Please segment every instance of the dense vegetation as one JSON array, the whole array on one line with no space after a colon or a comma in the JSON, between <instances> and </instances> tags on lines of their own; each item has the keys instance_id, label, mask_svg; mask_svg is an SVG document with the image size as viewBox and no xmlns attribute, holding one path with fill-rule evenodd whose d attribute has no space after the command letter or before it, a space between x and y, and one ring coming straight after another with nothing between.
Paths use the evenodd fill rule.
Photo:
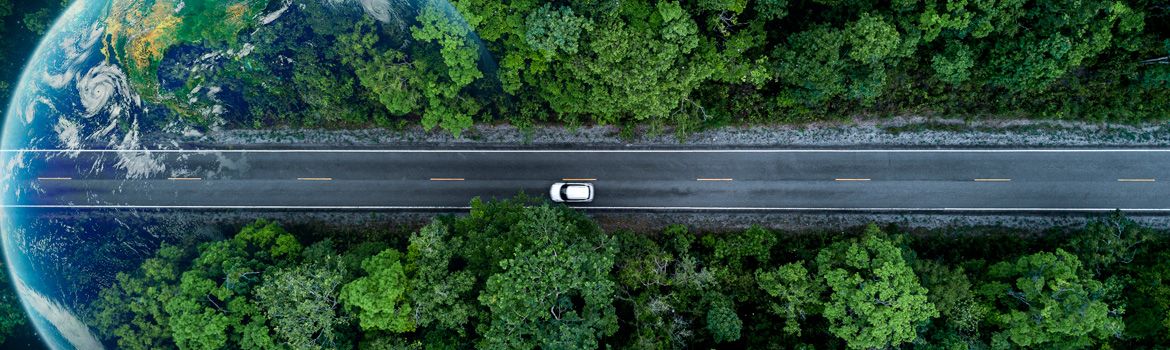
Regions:
<instances>
[{"instance_id":1,"label":"dense vegetation","mask_svg":"<svg viewBox=\"0 0 1170 350\"><path fill-rule=\"evenodd\" d=\"M296 58L291 76L298 84L264 86L272 91L244 96L258 125L283 124L317 126L372 125L395 126L415 120L456 133L480 122L509 121L522 127L540 122L640 124L688 129L733 123L789 123L866 114L935 113L1122 122L1164 120L1170 115L1170 10L1159 0L1019 0L997 1L935 0L916 1L810 0L573 1L569 2L470 0L424 0L418 2L394 1L390 22L330 23L311 0L293 23L316 23L308 28L322 38L310 45L281 45L290 35L260 37L255 54L247 59L251 72L266 77L282 69L262 69L256 64L279 64L276 54ZM274 33L296 33L307 29L277 28ZM481 54L478 40L482 40L493 59ZM457 11L467 23L451 18Z\"/></svg>"},{"instance_id":2,"label":"dense vegetation","mask_svg":"<svg viewBox=\"0 0 1170 350\"><path fill-rule=\"evenodd\" d=\"M14 333L27 322L26 317L15 292L11 287L11 283L8 278L8 271L6 266L0 262L0 345L4 344L8 337Z\"/></svg>"},{"instance_id":3,"label":"dense vegetation","mask_svg":"<svg viewBox=\"0 0 1170 350\"><path fill-rule=\"evenodd\" d=\"M104 289L88 314L99 335L123 349L208 349L231 348L493 349L700 348L1003 349L1022 348L1078 349L1170 347L1170 252L1166 235L1137 226L1119 215L1105 217L1081 229L1051 232L1040 237L1022 238L1015 232L928 232L911 235L871 225L857 231L794 235L754 228L745 231L699 235L674 225L655 235L603 231L588 218L570 208L514 200L485 203L474 201L469 216L441 217L405 238L397 235L353 235L310 242L272 222L260 221L243 228L235 237L191 247L166 246L137 270L119 275L116 284Z\"/></svg>"},{"instance_id":4,"label":"dense vegetation","mask_svg":"<svg viewBox=\"0 0 1170 350\"><path fill-rule=\"evenodd\" d=\"M0 0L0 104L7 106L12 89L16 84L26 59L30 55L38 42L38 38L47 31L48 27L59 12L68 4L69 0L24 0L15 2L11 0ZM0 110L1 115L7 110Z\"/></svg>"},{"instance_id":5,"label":"dense vegetation","mask_svg":"<svg viewBox=\"0 0 1170 350\"><path fill-rule=\"evenodd\" d=\"M541 123L673 126L682 131L728 124L794 123L869 114L937 114L973 117L984 115L1114 122L1163 121L1170 115L1170 10L1160 0L1012 0L1002 1L922 0L873 1L857 0L637 0L537 1L451 0L389 1L379 14L354 23L336 11L358 11L357 6L339 6L337 1L300 0L278 21L263 26L241 19L277 10L285 2L249 0L240 2L186 1L181 29L153 34L151 23L175 19L147 17L122 19L136 35L116 35L114 57L126 68L138 92L200 126L218 124L205 113L219 102L197 98L200 85L209 80L223 85L222 99L239 100L244 108L227 115L227 127L260 128L275 126L351 128L372 126L399 127L416 123L458 134L478 122L508 122L523 127ZM11 83L32 45L64 1L51 0L19 2L13 15L11 0L0 0L0 18L5 24L0 39L5 58L0 71ZM209 50L229 48L241 50L249 42L248 55L231 56L215 63L216 70L189 77L185 67Z\"/></svg>"}]
</instances>

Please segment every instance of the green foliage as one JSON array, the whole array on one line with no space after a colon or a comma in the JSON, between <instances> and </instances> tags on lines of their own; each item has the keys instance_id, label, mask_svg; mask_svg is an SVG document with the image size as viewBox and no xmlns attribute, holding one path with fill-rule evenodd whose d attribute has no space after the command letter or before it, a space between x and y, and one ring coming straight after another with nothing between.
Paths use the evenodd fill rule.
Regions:
<instances>
[{"instance_id":1,"label":"green foliage","mask_svg":"<svg viewBox=\"0 0 1170 350\"><path fill-rule=\"evenodd\" d=\"M27 30L36 34L41 35L45 34L52 24L52 18L50 17L53 13L50 8L43 8L35 12L25 14L22 21Z\"/></svg>"},{"instance_id":2,"label":"green foliage","mask_svg":"<svg viewBox=\"0 0 1170 350\"><path fill-rule=\"evenodd\" d=\"M337 348L343 339L336 331L348 321L338 313L339 291L345 275L345 269L338 259L330 258L318 263L307 264L281 269L266 275L263 282L255 291L258 305L267 317L277 340L292 349L314 349Z\"/></svg>"},{"instance_id":3,"label":"green foliage","mask_svg":"<svg viewBox=\"0 0 1170 350\"><path fill-rule=\"evenodd\" d=\"M703 299L716 285L715 277L709 269L698 265L697 259L690 254L689 247L695 237L682 226L675 225L667 229L662 238L662 245L646 236L629 232L619 232L617 236L620 248L616 269L620 304L632 310L634 316L631 321L634 325L633 334L625 341L628 348L672 348L696 341L690 325L707 316L699 314L702 310ZM718 294L712 293L711 298L720 298ZM714 324L717 320L707 320L709 325Z\"/></svg>"},{"instance_id":4,"label":"green foliage","mask_svg":"<svg viewBox=\"0 0 1170 350\"><path fill-rule=\"evenodd\" d=\"M1059 249L1054 253L1038 253L1022 257L1013 262L1003 262L992 266L988 272L989 282L980 287L980 295L994 301L990 321L1001 329L992 336L993 348L1027 347L1086 348L1121 334L1124 326L1119 316L1120 310L1114 309L1103 301L1106 286L1101 282L1093 279L1074 255Z\"/></svg>"},{"instance_id":5,"label":"green foliage","mask_svg":"<svg viewBox=\"0 0 1170 350\"><path fill-rule=\"evenodd\" d=\"M1170 117L1170 66L1166 65L1166 12L1156 0L860 1L717 0L539 1L464 0L388 1L379 21L363 14L356 3L297 1L285 19L259 26L256 20L272 2L255 0L217 1L187 0L181 9L110 14L127 20L108 34L110 60L124 67L131 85L146 100L162 104L196 127L269 128L274 126L342 128L399 127L415 123L459 136L478 122L508 122L523 129L549 120L572 126L586 123L623 125L629 134L640 124L656 132L672 126L680 136L697 129L740 123L765 124L816 121L862 115L981 115L1119 122L1156 121ZM243 42L251 44L246 55L224 58L220 69L202 70L196 78L162 60L181 53L176 48L195 45L218 51L243 52ZM194 90L206 81L225 82L223 88L242 95L247 107L220 120L200 113L217 105ZM59 10L57 5L31 7L11 16L12 1L1 1L0 22L21 20L30 31L44 32ZM24 56L35 37L24 31L0 34L5 57ZM17 60L0 64L0 91L6 94L23 64ZM159 77L190 77L177 89L163 88ZM356 25L337 16L363 15ZM166 6L177 6L175 1L159 1Z\"/></svg>"},{"instance_id":6,"label":"green foliage","mask_svg":"<svg viewBox=\"0 0 1170 350\"><path fill-rule=\"evenodd\" d=\"M404 268L412 283L407 293L408 299L412 301L414 323L421 327L425 327L433 323L440 327L460 331L470 318L474 309L469 299L469 295L475 281L474 275L467 271L451 271L450 265L462 243L461 239L451 237L447 226L437 223L432 223L411 236L406 260L409 264Z\"/></svg>"},{"instance_id":7,"label":"green foliage","mask_svg":"<svg viewBox=\"0 0 1170 350\"><path fill-rule=\"evenodd\" d=\"M529 243L514 247L512 257L498 262L502 272L489 276L478 300L490 310L489 322L482 326L483 339L479 347L493 349L529 348L594 349L599 347L599 337L611 335L617 330L617 321L612 301L614 293L614 282L608 277L614 263L615 245L594 225L581 225L578 216L564 207L555 208L547 205L525 209L514 229L529 239Z\"/></svg>"},{"instance_id":8,"label":"green foliage","mask_svg":"<svg viewBox=\"0 0 1170 350\"><path fill-rule=\"evenodd\" d=\"M1170 244L1164 231L1144 228L1121 216L1104 217L1069 234L1025 235L1010 229L956 228L889 236L874 226L841 232L792 234L755 227L744 231L695 233L677 224L659 233L603 232L593 220L565 206L550 206L521 197L503 201L473 201L467 216L441 216L412 234L333 237L304 247L299 239L272 222L257 221L226 240L182 247L166 245L136 270L120 274L82 314L102 340L126 349L307 349L330 348L368 349L557 348L592 349L604 347L642 349L711 348L1009 349L1162 348L1170 345ZM1052 246L1067 246L1095 268L1065 250L1037 252ZM310 232L305 237L322 237L322 232Z\"/></svg>"},{"instance_id":9,"label":"green foliage","mask_svg":"<svg viewBox=\"0 0 1170 350\"><path fill-rule=\"evenodd\" d=\"M707 329L711 332L713 339L716 343L720 343L734 341L739 339L741 335L740 333L743 326L742 322L737 315L731 302L724 299L719 299L712 302L712 306L708 309L706 319Z\"/></svg>"},{"instance_id":10,"label":"green foliage","mask_svg":"<svg viewBox=\"0 0 1170 350\"><path fill-rule=\"evenodd\" d=\"M1108 218L1094 221L1068 240L1071 250L1087 268L1091 270L1096 277L1103 278L1110 277L1103 272L1117 270L1118 266L1132 263L1137 256L1141 253L1154 235L1152 230L1143 227L1123 216L1119 211Z\"/></svg>"},{"instance_id":11,"label":"green foliage","mask_svg":"<svg viewBox=\"0 0 1170 350\"><path fill-rule=\"evenodd\" d=\"M267 318L257 303L253 291L268 270L286 266L298 261L302 247L294 237L274 222L259 221L246 227L231 240L208 243L199 247L200 255L194 259L190 268L181 275L177 294L165 303L164 308L169 316L168 326L178 347L189 349L210 349L221 348L229 344L229 339L246 348L269 348L276 345L266 324Z\"/></svg>"},{"instance_id":12,"label":"green foliage","mask_svg":"<svg viewBox=\"0 0 1170 350\"><path fill-rule=\"evenodd\" d=\"M786 0L759 0L754 2L760 19L766 21L780 19L786 17L788 13L788 7L787 9L788 1Z\"/></svg>"},{"instance_id":13,"label":"green foliage","mask_svg":"<svg viewBox=\"0 0 1170 350\"><path fill-rule=\"evenodd\" d=\"M1126 332L1135 338L1151 340L1162 346L1170 345L1170 264L1165 263L1170 260L1170 251L1162 251L1155 254L1150 254L1141 263L1142 267L1133 269L1137 271L1133 285L1133 291L1127 295Z\"/></svg>"},{"instance_id":14,"label":"green foliage","mask_svg":"<svg viewBox=\"0 0 1170 350\"><path fill-rule=\"evenodd\" d=\"M91 323L99 332L101 336L117 339L117 346L122 349L143 350L174 347L169 322L170 316L163 307L178 293L178 282L183 266L179 264L186 258L184 252L178 247L164 245L153 258L145 260L139 269L133 273L119 273L116 277L117 283L101 291L93 306L94 310Z\"/></svg>"},{"instance_id":15,"label":"green foliage","mask_svg":"<svg viewBox=\"0 0 1170 350\"><path fill-rule=\"evenodd\" d=\"M547 3L527 16L525 41L529 46L543 55L546 60L551 60L555 57L562 55L573 55L578 52L579 42L583 33L592 30L592 23L586 19L575 15L570 7L564 6L554 9L551 3Z\"/></svg>"},{"instance_id":16,"label":"green foliage","mask_svg":"<svg viewBox=\"0 0 1170 350\"><path fill-rule=\"evenodd\" d=\"M340 300L346 307L356 311L361 329L368 331L386 331L398 333L414 331L415 323L411 316L412 310L410 303L406 298L406 290L409 284L401 260L401 254L393 249L388 249L363 261L362 266L368 276L357 279L344 285L341 290Z\"/></svg>"},{"instance_id":17,"label":"green foliage","mask_svg":"<svg viewBox=\"0 0 1170 350\"><path fill-rule=\"evenodd\" d=\"M755 274L760 288L773 298L769 303L769 310L784 319L784 332L795 335L801 335L801 322L811 315L819 314L823 306L821 300L824 293L825 285L815 278L805 267L803 261L783 265L773 271L760 270Z\"/></svg>"},{"instance_id":18,"label":"green foliage","mask_svg":"<svg viewBox=\"0 0 1170 350\"><path fill-rule=\"evenodd\" d=\"M963 83L969 80L971 76L971 70L975 64L972 52L964 45L961 44L947 45L947 50L932 57L931 63L935 73L935 78L947 84L958 85Z\"/></svg>"},{"instance_id":19,"label":"green foliage","mask_svg":"<svg viewBox=\"0 0 1170 350\"><path fill-rule=\"evenodd\" d=\"M0 263L0 344L3 344L8 337L18 328L26 324L26 317L15 292L11 287L11 284L8 278L8 268L2 263Z\"/></svg>"},{"instance_id":20,"label":"green foliage","mask_svg":"<svg viewBox=\"0 0 1170 350\"><path fill-rule=\"evenodd\" d=\"M483 77L477 66L479 52L467 25L458 21L459 16L455 14L446 1L428 0L424 4L417 19L422 25L412 28L413 37L418 40L437 42L440 48L440 53L448 71L449 76L455 86L461 87L469 85L475 80Z\"/></svg>"},{"instance_id":21,"label":"green foliage","mask_svg":"<svg viewBox=\"0 0 1170 350\"><path fill-rule=\"evenodd\" d=\"M379 38L371 20L358 22L353 33L340 36L335 48L346 64L352 67L362 86L371 91L375 98L391 115L401 116L421 110L422 93L419 89L421 79L417 66L406 60L406 56L403 52L391 49L380 52L376 49Z\"/></svg>"},{"instance_id":22,"label":"green foliage","mask_svg":"<svg viewBox=\"0 0 1170 350\"><path fill-rule=\"evenodd\" d=\"M976 333L984 320L984 316L988 312L987 307L979 301L970 280L962 267L951 267L932 260L918 260L913 266L916 273L920 278L923 286L929 291L928 296L931 303L935 305L943 319L945 326L961 334L972 334Z\"/></svg>"},{"instance_id":23,"label":"green foliage","mask_svg":"<svg viewBox=\"0 0 1170 350\"><path fill-rule=\"evenodd\" d=\"M901 250L889 241L881 237L882 233L872 224L861 239L836 243L822 250L816 257L817 275L830 289L830 295L824 306L823 316L829 321L829 332L843 339L850 348L859 349L887 348L916 340L916 328L931 318L938 317L938 312L927 296L927 290L920 285L917 277L903 258Z\"/></svg>"},{"instance_id":24,"label":"green foliage","mask_svg":"<svg viewBox=\"0 0 1170 350\"><path fill-rule=\"evenodd\" d=\"M714 259L726 260L731 267L738 268L749 258L760 264L768 263L770 256L770 250L779 241L775 234L759 226L754 226L744 232L718 236L704 236L704 243L713 248L713 255Z\"/></svg>"}]
</instances>

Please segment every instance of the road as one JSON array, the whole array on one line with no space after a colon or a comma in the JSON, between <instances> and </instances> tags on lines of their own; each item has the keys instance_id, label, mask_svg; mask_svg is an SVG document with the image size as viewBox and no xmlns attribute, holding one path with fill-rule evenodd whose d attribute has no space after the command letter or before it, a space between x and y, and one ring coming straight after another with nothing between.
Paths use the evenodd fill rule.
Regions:
<instances>
[{"instance_id":1,"label":"road","mask_svg":"<svg viewBox=\"0 0 1170 350\"><path fill-rule=\"evenodd\" d=\"M462 210L472 197L503 198L523 192L543 199L551 183L564 180L595 183L596 201L576 207L611 210L1012 211L1100 211L1117 209L1155 212L1170 211L1170 150L618 150L596 151L453 150L425 151L387 150L221 150L217 151L154 151L150 155L166 166L163 171L142 178L126 179L126 171L93 171L95 162L110 162L117 154L109 151L86 151L70 155L49 151L27 153L44 170L33 178L15 179L32 183L43 193L3 205L13 207L272 209L325 209L382 210L409 209Z\"/></svg>"}]
</instances>

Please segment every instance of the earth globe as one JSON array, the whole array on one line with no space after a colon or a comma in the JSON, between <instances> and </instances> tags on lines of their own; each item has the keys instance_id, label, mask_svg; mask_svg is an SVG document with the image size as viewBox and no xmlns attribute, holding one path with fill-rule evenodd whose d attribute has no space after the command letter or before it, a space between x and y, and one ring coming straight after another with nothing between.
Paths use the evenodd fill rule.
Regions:
<instances>
[{"instance_id":1,"label":"earth globe","mask_svg":"<svg viewBox=\"0 0 1170 350\"><path fill-rule=\"evenodd\" d=\"M305 128L386 126L385 115L403 114L394 107L417 102L418 96L393 89L395 82L369 82L355 76L353 71L405 65L415 57L448 58L451 46L471 47L480 70L489 70L492 60L456 8L444 0L78 0L63 13L30 58L7 110L0 151L0 222L6 266L26 310L45 343L56 349L96 349L113 347L93 326L88 307L100 290L114 282L116 274L134 269L166 242L214 235L206 224L187 217L183 211L136 208L133 203L112 202L95 190L63 190L53 182L84 178L111 184L112 191L136 191L143 182L130 183L126 180L193 176L229 172L234 163L229 154L194 166L164 161L158 152L200 148L203 134L228 129ZM377 83L390 87L377 96L360 93L359 85ZM419 29L439 27L440 34Z\"/></svg>"}]
</instances>

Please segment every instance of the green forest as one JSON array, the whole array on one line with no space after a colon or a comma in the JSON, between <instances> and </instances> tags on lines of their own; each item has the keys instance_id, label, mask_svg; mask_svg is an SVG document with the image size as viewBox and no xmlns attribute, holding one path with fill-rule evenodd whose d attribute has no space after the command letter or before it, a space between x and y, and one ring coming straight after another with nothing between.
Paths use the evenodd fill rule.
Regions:
<instances>
[{"instance_id":1,"label":"green forest","mask_svg":"<svg viewBox=\"0 0 1170 350\"><path fill-rule=\"evenodd\" d=\"M1105 215L1083 227L1030 234L1004 229L946 229L908 233L890 225L811 233L779 232L757 227L741 231L698 234L678 224L650 234L624 231L606 232L587 216L566 207L520 199L473 203L467 215L438 217L414 233L377 232L335 235L285 231L279 223L261 220L242 228L234 237L192 246L165 246L135 271L119 274L86 314L98 334L121 349L311 349L334 348L381 349L664 349L687 348L770 349L1006 349L1029 348L1059 349L1154 348L1170 346L1170 242L1165 233L1144 228L1119 214Z\"/></svg>"},{"instance_id":2,"label":"green forest","mask_svg":"<svg viewBox=\"0 0 1170 350\"><path fill-rule=\"evenodd\" d=\"M256 127L271 125L316 126L402 125L415 122L457 134L477 123L509 123L523 128L538 124L608 124L672 127L679 132L726 125L788 124L871 116L919 114L951 116L1056 119L1095 122L1163 121L1170 115L1170 11L1161 0L1016 0L994 1L944 0L805 0L572 1L568 2L476 0L442 0L424 0L397 15L402 25L365 21L354 26L314 25L311 30L322 39L296 49L296 84L267 86L273 96L299 96L301 100L262 99L260 90L249 100ZM287 47L275 36L272 43L261 43L249 64L267 62L265 48ZM323 22L315 12L305 11L306 21ZM260 68L243 80L270 76ZM451 19L451 11L462 15L467 23ZM482 40L489 54L481 54L478 42Z\"/></svg>"},{"instance_id":3,"label":"green forest","mask_svg":"<svg viewBox=\"0 0 1170 350\"><path fill-rule=\"evenodd\" d=\"M46 33L53 21L69 2L69 0L25 0L14 2L10 0L0 0L0 103L6 106L26 61L39 41L40 36ZM1 115L7 111L0 110Z\"/></svg>"},{"instance_id":4,"label":"green forest","mask_svg":"<svg viewBox=\"0 0 1170 350\"><path fill-rule=\"evenodd\" d=\"M478 123L508 123L516 126L605 124L687 132L717 126L790 124L897 115L921 115L969 118L1024 118L1123 123L1165 121L1170 115L1170 10L1162 0L802 0L585 0L579 1L389 0L389 22L337 20L335 1L302 1L281 20L256 29L209 14L182 22L190 29L163 48L178 47L174 53L160 52L143 66L126 66L134 86L148 101L160 103L197 126L214 123L195 112L208 106L183 102L203 80L197 78L161 93L162 81L182 75L183 60L185 45L196 43L209 49L238 48L247 41L251 54L225 63L208 76L239 94L246 107L226 122L229 128L305 127L346 128L424 126L458 135ZM15 80L24 57L62 5L58 0L19 2L0 0L0 47L7 58L0 67L7 83L0 83L0 93ZM246 13L255 15L281 7L281 1L252 1ZM204 7L219 8L215 1L203 1Z\"/></svg>"}]
</instances>

